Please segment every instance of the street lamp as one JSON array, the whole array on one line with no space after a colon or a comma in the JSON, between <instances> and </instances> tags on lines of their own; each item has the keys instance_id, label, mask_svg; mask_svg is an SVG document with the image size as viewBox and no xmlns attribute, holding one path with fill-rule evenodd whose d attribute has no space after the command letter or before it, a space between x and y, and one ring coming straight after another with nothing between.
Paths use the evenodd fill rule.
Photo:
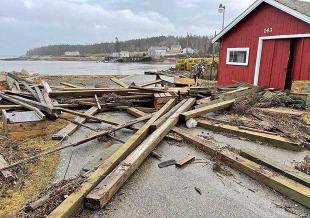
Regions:
<instances>
[{"instance_id":1,"label":"street lamp","mask_svg":"<svg viewBox=\"0 0 310 218\"><path fill-rule=\"evenodd\" d=\"M224 29L224 25L225 13L225 6L221 4L220 3L218 10L219 13L223 13L222 24L222 29Z\"/></svg>"}]
</instances>

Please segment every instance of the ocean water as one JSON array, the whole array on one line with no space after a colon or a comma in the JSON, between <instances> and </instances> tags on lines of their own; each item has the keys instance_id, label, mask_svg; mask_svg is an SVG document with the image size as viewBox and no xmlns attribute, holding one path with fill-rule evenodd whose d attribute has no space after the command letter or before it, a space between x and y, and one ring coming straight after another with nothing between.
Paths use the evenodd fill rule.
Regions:
<instances>
[{"instance_id":1,"label":"ocean water","mask_svg":"<svg viewBox=\"0 0 310 218\"><path fill-rule=\"evenodd\" d=\"M89 75L93 74L106 75L125 75L142 74L146 71L156 71L168 69L176 65L173 63L122 63L109 63L90 61L0 61L0 71L18 71L25 70L31 73L35 73L49 75Z\"/></svg>"}]
</instances>

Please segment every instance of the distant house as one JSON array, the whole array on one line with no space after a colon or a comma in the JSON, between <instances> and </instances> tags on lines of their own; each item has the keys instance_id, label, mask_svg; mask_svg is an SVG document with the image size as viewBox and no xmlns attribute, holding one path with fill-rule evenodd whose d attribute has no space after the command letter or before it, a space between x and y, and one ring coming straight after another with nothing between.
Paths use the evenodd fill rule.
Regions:
<instances>
[{"instance_id":1,"label":"distant house","mask_svg":"<svg viewBox=\"0 0 310 218\"><path fill-rule=\"evenodd\" d=\"M185 47L182 51L182 53L187 54L194 54L195 50L194 52L194 49L187 47L186 49Z\"/></svg>"},{"instance_id":2,"label":"distant house","mask_svg":"<svg viewBox=\"0 0 310 218\"><path fill-rule=\"evenodd\" d=\"M256 85L271 87L283 90L290 88L292 81L299 80L310 80L310 3L305 1L291 0L257 0L216 36L211 40L214 42L219 41L220 45L219 55L218 76L218 84L223 85L230 84L236 81L242 81Z\"/></svg>"},{"instance_id":3,"label":"distant house","mask_svg":"<svg viewBox=\"0 0 310 218\"><path fill-rule=\"evenodd\" d=\"M168 48L164 46L165 47L150 47L148 50L148 56L152 57L153 58L160 58L164 56L165 56L166 52L167 52Z\"/></svg>"},{"instance_id":4,"label":"distant house","mask_svg":"<svg viewBox=\"0 0 310 218\"><path fill-rule=\"evenodd\" d=\"M125 58L130 56L129 53L129 51L121 51L120 54L120 58Z\"/></svg>"},{"instance_id":5,"label":"distant house","mask_svg":"<svg viewBox=\"0 0 310 218\"><path fill-rule=\"evenodd\" d=\"M177 44L176 45L172 45L170 49L170 52L178 53L182 51L182 49L181 45Z\"/></svg>"},{"instance_id":6,"label":"distant house","mask_svg":"<svg viewBox=\"0 0 310 218\"><path fill-rule=\"evenodd\" d=\"M113 52L112 54L112 58L125 58L130 56L128 51L122 51L120 52Z\"/></svg>"},{"instance_id":7,"label":"distant house","mask_svg":"<svg viewBox=\"0 0 310 218\"><path fill-rule=\"evenodd\" d=\"M78 51L68 51L64 52L64 55L67 56L79 56L80 54L80 52Z\"/></svg>"}]
</instances>

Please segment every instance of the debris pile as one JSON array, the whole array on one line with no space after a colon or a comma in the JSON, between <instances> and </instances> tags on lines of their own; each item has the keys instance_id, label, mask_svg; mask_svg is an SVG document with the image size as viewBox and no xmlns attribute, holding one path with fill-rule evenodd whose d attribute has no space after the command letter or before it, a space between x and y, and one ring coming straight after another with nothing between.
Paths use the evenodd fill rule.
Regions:
<instances>
[{"instance_id":1,"label":"debris pile","mask_svg":"<svg viewBox=\"0 0 310 218\"><path fill-rule=\"evenodd\" d=\"M283 149L299 151L309 148L310 140L310 129L307 123L307 100L296 98L287 93L262 87L257 87L244 83L236 83L231 86L216 87L216 82L199 79L199 72L196 78L176 77L165 79L157 75L155 80L137 84L129 84L116 77L110 78L114 85L96 88L95 84L91 86L81 86L74 83L63 82L51 86L44 80L32 79L30 74L6 73L4 76L8 86L0 91L4 139L0 147L0 153L3 157L0 168L2 175L9 177L8 171L22 178L24 164L35 161L71 147L77 147L93 140L114 140L122 144L115 153L87 173L86 181L80 176L72 180L65 180L51 186L25 204L24 209L19 213L19 217L32 217L52 215L59 216L67 211L62 210L70 208L70 212L78 212L77 202L84 202L86 208L97 209L104 207L112 197L149 155L162 159L162 155L154 151L161 141L165 139L178 143L184 140L207 152L215 162L212 169L216 173L227 176L234 176L224 165L228 165L254 178L263 177L260 181L304 205L310 206L293 196L305 195L290 185L294 183L285 181L295 180L304 185L309 187L303 179L280 168L279 180L275 184L274 177L265 177L276 169L271 163L266 167L261 159L241 155L242 151L229 145L221 146L213 143L214 138L191 134L176 125L183 124L184 128L194 128L199 127L222 133L235 135L240 139L253 140ZM14 137L19 139L25 136L45 136L49 132L54 140L61 140L55 145L45 149L23 148L26 156L22 156L14 149L21 149L13 143ZM182 168L192 163L196 158L188 153L182 159L163 161L157 165L161 168L173 165ZM116 122L113 117L105 118L101 114L109 111L124 111L136 118L126 122ZM91 134L75 142L64 144L60 143L81 127L89 129ZM70 122L66 126L51 133L49 127L59 120ZM124 128L132 132L129 139L118 138L114 133ZM110 125L103 129L91 127L90 122L104 123ZM297 169L309 173L301 163ZM74 192L80 197L72 199L69 195ZM278 187L289 186L286 190ZM194 189L200 194L199 188Z\"/></svg>"}]
</instances>

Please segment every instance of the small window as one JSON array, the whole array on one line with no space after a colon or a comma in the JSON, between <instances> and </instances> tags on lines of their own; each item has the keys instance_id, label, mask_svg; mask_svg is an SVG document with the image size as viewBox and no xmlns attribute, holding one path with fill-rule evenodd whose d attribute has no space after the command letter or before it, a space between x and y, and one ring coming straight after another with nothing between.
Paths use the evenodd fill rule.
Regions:
<instances>
[{"instance_id":1,"label":"small window","mask_svg":"<svg viewBox=\"0 0 310 218\"><path fill-rule=\"evenodd\" d=\"M233 65L241 65L246 66L248 65L249 49L250 48L228 48L227 51L227 55L226 64Z\"/></svg>"}]
</instances>

